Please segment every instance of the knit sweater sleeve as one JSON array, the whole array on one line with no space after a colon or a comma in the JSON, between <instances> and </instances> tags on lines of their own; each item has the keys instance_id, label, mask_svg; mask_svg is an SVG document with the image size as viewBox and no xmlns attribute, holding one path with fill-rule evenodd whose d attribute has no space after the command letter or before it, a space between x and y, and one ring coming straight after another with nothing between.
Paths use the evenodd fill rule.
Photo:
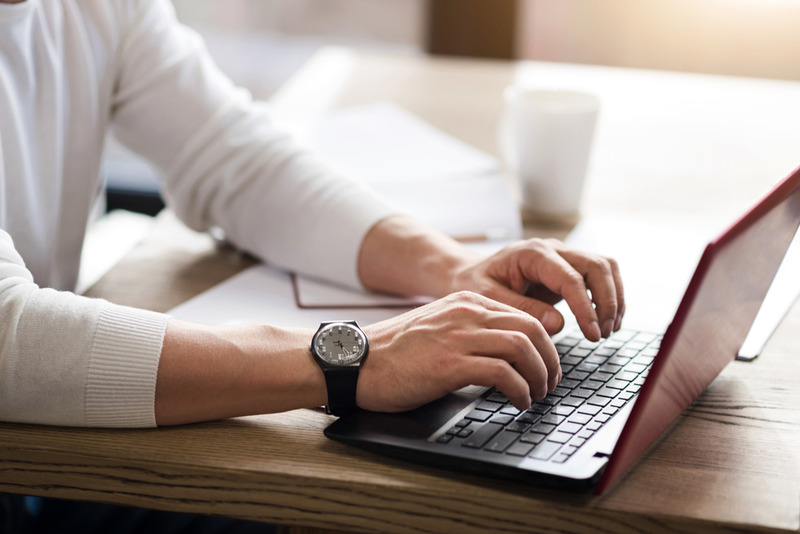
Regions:
<instances>
[{"instance_id":1,"label":"knit sweater sleeve","mask_svg":"<svg viewBox=\"0 0 800 534\"><path fill-rule=\"evenodd\" d=\"M310 153L297 147L289 136L275 128L265 104L253 101L247 92L234 86L214 65L197 34L176 22L170 3L160 0L138 3L122 42L113 121L115 135L126 145L147 158L164 177L167 202L187 225L200 231L219 226L233 243L279 267L358 287L357 258L362 239L376 222L397 211L392 205L359 184L339 175Z\"/></svg>"},{"instance_id":2,"label":"knit sweater sleeve","mask_svg":"<svg viewBox=\"0 0 800 534\"><path fill-rule=\"evenodd\" d=\"M105 301L38 287L18 254L8 233L0 230L0 389L0 421L102 427L155 427L154 402L156 377L167 316L147 311L114 305Z\"/></svg>"}]
</instances>

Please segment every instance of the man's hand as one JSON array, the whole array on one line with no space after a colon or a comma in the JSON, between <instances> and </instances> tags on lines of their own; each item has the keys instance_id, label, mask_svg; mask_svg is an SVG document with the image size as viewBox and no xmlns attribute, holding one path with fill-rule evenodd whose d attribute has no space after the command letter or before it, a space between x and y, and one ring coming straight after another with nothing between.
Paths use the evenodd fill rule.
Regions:
<instances>
[{"instance_id":1,"label":"man's hand","mask_svg":"<svg viewBox=\"0 0 800 534\"><path fill-rule=\"evenodd\" d=\"M540 320L551 335L563 328L564 318L552 305L564 298L576 317L583 333L589 339L595 341L619 329L625 309L624 293L618 266L614 260L594 254L573 250L557 240L530 239L512 244L486 259L451 239L415 221L402 217L391 217L377 224L364 238L359 263L359 270L363 284L372 289L407 295L426 295L441 297L457 291L472 291L525 312Z\"/></svg>"},{"instance_id":2,"label":"man's hand","mask_svg":"<svg viewBox=\"0 0 800 534\"><path fill-rule=\"evenodd\" d=\"M367 410L396 412L414 408L468 385L496 386L520 409L528 409L532 399L542 399L561 380L561 370L557 352L542 324L529 314L477 294L465 291L453 294L400 316L364 328L369 338L370 352L362 367L358 382L357 405Z\"/></svg>"},{"instance_id":3,"label":"man's hand","mask_svg":"<svg viewBox=\"0 0 800 534\"><path fill-rule=\"evenodd\" d=\"M488 258L460 269L453 277L452 289L473 291L528 313L539 319L550 335L560 331L565 320L552 305L564 298L576 317L584 335L594 341L610 336L613 331L619 330L625 309L623 287L617 263L612 259L571 249L558 240L531 239L510 245Z\"/></svg>"}]
</instances>

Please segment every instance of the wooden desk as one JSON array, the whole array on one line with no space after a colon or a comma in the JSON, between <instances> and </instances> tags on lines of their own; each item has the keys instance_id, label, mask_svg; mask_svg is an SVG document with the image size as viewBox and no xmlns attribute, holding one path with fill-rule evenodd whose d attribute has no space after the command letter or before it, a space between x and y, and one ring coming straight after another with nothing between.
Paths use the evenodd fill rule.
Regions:
<instances>
[{"instance_id":1,"label":"wooden desk","mask_svg":"<svg viewBox=\"0 0 800 534\"><path fill-rule=\"evenodd\" d=\"M598 497L547 492L517 484L411 465L328 441L321 433L330 416L311 410L152 430L91 430L0 424L0 491L91 500L173 510L219 514L322 529L380 532L715 532L738 531L797 532L800 528L800 345L800 307L795 306L755 363L732 363L657 446L608 494ZM731 134L728 117L722 116L720 134L701 143L708 130L699 118L662 112L660 120L644 101L624 102L632 84L653 89L655 101L669 93L678 103L711 88L728 87L727 99L745 99L750 92L768 97L763 109L778 105L783 92L800 95L799 85L564 66L457 60L433 60L411 56L358 55L345 50L326 50L272 101L283 119L380 98L391 98L440 127L494 153L495 122L501 107L499 91L516 76L547 76L592 84L606 98L586 212L590 214L623 213L635 217L658 210L684 218L697 215L697 208L723 218L739 211L800 161L785 135L796 135L800 106L772 117L773 128L755 133L751 144L737 145L748 133ZM156 230L89 292L122 303L164 311L251 264L232 252L218 250L209 238L187 231L167 215L160 218ZM737 116L749 128L763 119L747 108ZM676 129L669 119L686 119L691 127ZM319 73L333 73L332 82L319 86ZM723 188L714 176L726 169ZM756 139L777 132L774 141ZM712 116L720 108L709 101ZM721 189L712 203L710 191ZM625 93L615 98L613 86Z\"/></svg>"}]
</instances>

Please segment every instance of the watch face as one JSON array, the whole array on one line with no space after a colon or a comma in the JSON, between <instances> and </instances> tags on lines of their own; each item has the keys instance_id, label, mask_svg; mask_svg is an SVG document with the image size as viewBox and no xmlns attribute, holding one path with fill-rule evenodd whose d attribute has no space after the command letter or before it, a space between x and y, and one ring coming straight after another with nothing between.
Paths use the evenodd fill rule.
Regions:
<instances>
[{"instance_id":1,"label":"watch face","mask_svg":"<svg viewBox=\"0 0 800 534\"><path fill-rule=\"evenodd\" d=\"M334 323L326 326L317 333L314 340L314 346L316 354L327 362L338 365L346 365L358 362L366 354L366 342L365 337L359 329L349 324L343 323Z\"/></svg>"}]
</instances>

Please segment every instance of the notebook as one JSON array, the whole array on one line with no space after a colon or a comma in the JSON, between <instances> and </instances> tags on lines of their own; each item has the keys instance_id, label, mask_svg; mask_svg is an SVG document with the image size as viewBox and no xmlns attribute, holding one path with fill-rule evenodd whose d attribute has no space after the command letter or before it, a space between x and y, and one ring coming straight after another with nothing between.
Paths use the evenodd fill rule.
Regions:
<instances>
[{"instance_id":1,"label":"notebook","mask_svg":"<svg viewBox=\"0 0 800 534\"><path fill-rule=\"evenodd\" d=\"M329 438L413 462L490 476L508 478L539 486L602 493L612 486L668 429L738 353L800 224L800 167L706 247L671 322L664 333L648 333L625 330L600 343L591 343L572 331L553 337L562 360L563 380L555 392L523 413L508 405L501 391L475 387L465 388L418 409L400 414L384 414L362 411L338 419L324 431Z\"/></svg>"}]
</instances>

